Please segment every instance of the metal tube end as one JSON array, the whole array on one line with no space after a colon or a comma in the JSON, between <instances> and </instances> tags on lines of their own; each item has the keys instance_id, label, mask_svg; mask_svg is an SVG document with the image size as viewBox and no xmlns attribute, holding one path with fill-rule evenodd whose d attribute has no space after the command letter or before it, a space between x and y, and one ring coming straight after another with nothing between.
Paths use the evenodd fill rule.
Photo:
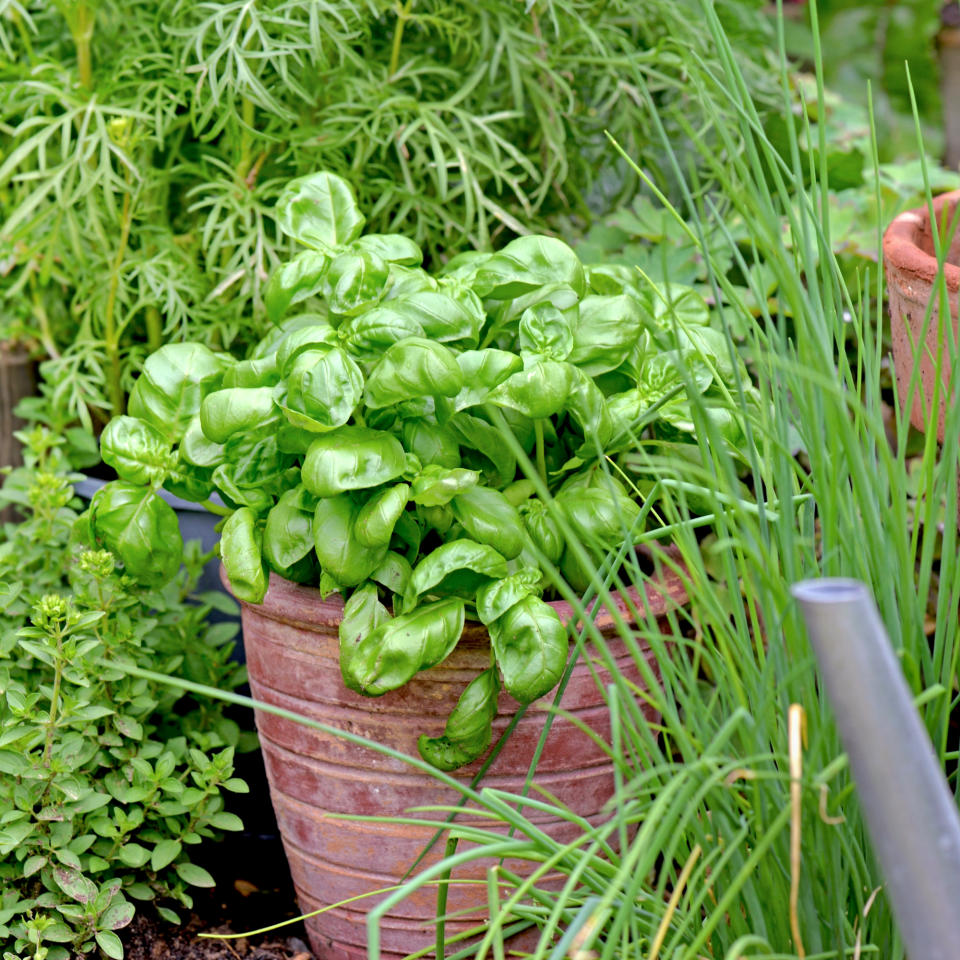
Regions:
<instances>
[{"instance_id":1,"label":"metal tube end","mask_svg":"<svg viewBox=\"0 0 960 960\"><path fill-rule=\"evenodd\" d=\"M802 581L791 585L790 594L801 604L822 605L847 604L871 598L869 590L863 582L850 578L821 578Z\"/></svg>"}]
</instances>

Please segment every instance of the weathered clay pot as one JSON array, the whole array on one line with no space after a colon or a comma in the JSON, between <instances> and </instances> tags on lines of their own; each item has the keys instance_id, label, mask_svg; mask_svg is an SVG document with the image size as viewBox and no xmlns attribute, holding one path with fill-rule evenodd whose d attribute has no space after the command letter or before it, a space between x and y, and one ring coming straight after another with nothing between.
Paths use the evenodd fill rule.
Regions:
<instances>
[{"instance_id":1,"label":"weathered clay pot","mask_svg":"<svg viewBox=\"0 0 960 960\"><path fill-rule=\"evenodd\" d=\"M937 357L941 354L941 383L937 429L938 440L943 441L946 410L950 396L949 381L951 362L946 330L942 342L938 306L938 265L933 246L929 210L924 207L901 214L895 218L886 231L883 240L883 253L888 287L893 353L901 409L909 412L911 424L922 430L929 429L935 391ZM955 343L960 343L957 338L958 294L960 290L960 230L951 239L945 259L944 277L948 294ZM959 190L936 197L933 204L938 224L952 220L960 197ZM912 400L907 396L915 365L919 365L919 378ZM924 336L925 315L932 299L933 304Z\"/></svg>"},{"instance_id":2,"label":"weathered clay pot","mask_svg":"<svg viewBox=\"0 0 960 960\"><path fill-rule=\"evenodd\" d=\"M256 718L273 803L301 908L306 912L399 882L434 833L428 826L329 818L326 813L395 816L415 806L457 803L460 794L406 764L271 714L257 712ZM359 696L343 686L338 661L338 626L344 607L338 596L322 601L319 592L273 576L263 605L241 604L251 690L255 699L283 707L416 756L418 734L439 735L461 691L489 662L489 640L482 625L468 622L459 645L443 663L418 675L402 689L374 699ZM534 781L580 815L596 821L613 790L613 766L603 750L568 719L556 717ZM307 921L312 947L319 960L359 960L366 957L366 915L379 898L367 898ZM383 956L400 957L433 944L436 889L428 886L398 905L381 923ZM547 698L528 710L481 784L519 793L546 717ZM586 663L581 659L565 692L561 706L610 742L609 711ZM447 925L451 934L476 924L487 898L483 887L451 885L447 913L470 908L474 919L457 918ZM687 598L681 580L671 575L647 589L649 606L658 619ZM638 669L622 641L613 638L609 644L620 671L642 688ZM560 839L573 836L569 823L526 812L540 827ZM495 741L519 705L503 693L494 727ZM603 609L595 620L605 636L616 636L610 615ZM485 867L473 866L454 876L483 878ZM468 781L480 767L480 761L457 772ZM572 617L569 605L557 603L560 616ZM644 652L658 677L658 666L646 647ZM440 857L441 843L427 863ZM594 661L602 681L607 672Z\"/></svg>"}]
</instances>

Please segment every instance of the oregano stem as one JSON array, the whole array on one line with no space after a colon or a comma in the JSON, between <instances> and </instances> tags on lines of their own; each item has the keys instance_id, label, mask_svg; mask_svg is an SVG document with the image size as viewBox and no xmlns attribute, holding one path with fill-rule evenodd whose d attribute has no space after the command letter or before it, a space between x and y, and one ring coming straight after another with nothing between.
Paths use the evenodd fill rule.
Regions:
<instances>
[{"instance_id":1,"label":"oregano stem","mask_svg":"<svg viewBox=\"0 0 960 960\"><path fill-rule=\"evenodd\" d=\"M44 766L49 766L59 707L59 700L63 667L62 636L62 630L58 626L56 631L57 651L55 666L54 682L51 697L51 703L47 725L43 760Z\"/></svg>"}]
</instances>

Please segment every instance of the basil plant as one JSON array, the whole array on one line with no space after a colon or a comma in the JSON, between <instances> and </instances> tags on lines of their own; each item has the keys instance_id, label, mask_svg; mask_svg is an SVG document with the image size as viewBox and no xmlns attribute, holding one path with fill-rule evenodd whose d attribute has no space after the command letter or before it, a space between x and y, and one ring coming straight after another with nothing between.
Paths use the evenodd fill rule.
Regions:
<instances>
[{"instance_id":1,"label":"basil plant","mask_svg":"<svg viewBox=\"0 0 960 960\"><path fill-rule=\"evenodd\" d=\"M340 661L345 685L369 697L384 694L446 658L458 643L467 615L487 625L495 662L468 685L440 738L421 737L421 755L441 769L455 769L487 749L500 686L523 704L547 694L559 681L568 657L567 627L544 599L543 560L557 565L574 588L583 589L589 580L566 544L557 513L597 561L628 536L641 510L626 488L599 467L600 459L632 448L643 431L656 428L674 438L693 430L688 392L695 389L735 443L738 427L723 404L724 384L734 373L725 338L709 326L707 306L691 289L644 290L640 278L621 266L585 268L565 242L545 236L522 236L495 253L462 253L434 275L423 269L419 247L401 234L363 234L364 219L346 182L326 172L291 182L279 201L279 223L304 249L269 278L264 300L275 329L242 361L191 342L164 346L149 357L129 399L129 415L114 417L101 436L102 458L119 476L96 495L84 519L89 539L114 551L132 576L156 585L172 577L180 565L182 544L173 508L156 495L159 488L224 512L220 552L235 595L251 604L263 601L270 573L344 596ZM536 462L553 495L550 507L538 497L501 432L505 425ZM227 510L209 501L215 492Z\"/></svg>"}]
</instances>

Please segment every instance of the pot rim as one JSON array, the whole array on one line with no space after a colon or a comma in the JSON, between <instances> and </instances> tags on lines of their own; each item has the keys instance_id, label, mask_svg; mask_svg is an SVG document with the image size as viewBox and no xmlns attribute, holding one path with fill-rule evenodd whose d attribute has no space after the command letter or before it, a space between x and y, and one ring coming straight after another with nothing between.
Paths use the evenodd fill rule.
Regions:
<instances>
[{"instance_id":1,"label":"pot rim","mask_svg":"<svg viewBox=\"0 0 960 960\"><path fill-rule=\"evenodd\" d=\"M936 257L923 251L917 241L919 233L929 225L929 208L924 206L900 213L890 224L883 235L882 252L887 271L891 268L931 284L935 282L939 271ZM960 266L945 262L943 271L949 293L956 294L960 289ZM943 207L960 202L960 189L939 195L933 199L934 215L938 217Z\"/></svg>"},{"instance_id":2,"label":"pot rim","mask_svg":"<svg viewBox=\"0 0 960 960\"><path fill-rule=\"evenodd\" d=\"M344 602L339 593L332 594L326 599L322 599L318 588L294 583L270 572L267 594L260 605L238 600L242 607L251 607L260 616L283 623L310 626L317 623L339 624L343 616ZM668 567L664 567L659 577L650 580L645 591L647 604L653 616L660 618L685 604L689 596L684 580ZM626 590L613 593L614 602L621 615L629 622L631 617L625 594L636 609L644 610L644 600L637 589L631 585ZM566 625L575 619L575 613L568 601L548 601ZM614 626L614 619L607 607L603 605L593 620L598 629ZM226 589L233 595L231 585L225 568L221 562L220 577ZM675 547L658 550L676 562L681 562ZM593 610L597 603L596 597L587 607L588 612ZM294 609L300 616L290 617Z\"/></svg>"}]
</instances>

